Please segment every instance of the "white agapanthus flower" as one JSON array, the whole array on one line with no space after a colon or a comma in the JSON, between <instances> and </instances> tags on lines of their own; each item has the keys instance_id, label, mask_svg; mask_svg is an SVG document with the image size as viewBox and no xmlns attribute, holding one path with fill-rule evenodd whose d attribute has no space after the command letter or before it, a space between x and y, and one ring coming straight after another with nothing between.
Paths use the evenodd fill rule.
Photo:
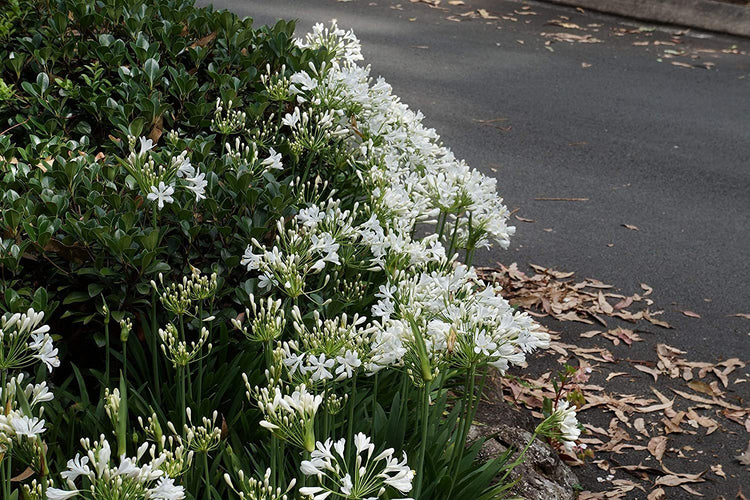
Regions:
<instances>
[{"instance_id":1,"label":"white agapanthus flower","mask_svg":"<svg viewBox=\"0 0 750 500\"><path fill-rule=\"evenodd\" d=\"M375 446L369 437L362 433L358 433L353 438L354 458L353 464L348 458L346 440L342 438L334 443L330 438L324 442L317 442L310 459L301 462L300 469L304 475L315 477L319 484L300 488L299 492L305 497L315 499L324 499L331 495L357 499L380 498L390 487L405 495L411 491L414 473L408 465L405 452L401 460L394 456L394 449L389 448L374 456Z\"/></svg>"},{"instance_id":2,"label":"white agapanthus flower","mask_svg":"<svg viewBox=\"0 0 750 500\"><path fill-rule=\"evenodd\" d=\"M571 406L567 400L560 400L553 414L555 420L560 422L560 434L559 439L561 443L567 451L571 451L575 445L575 441L580 437L581 431L578 426L578 421L576 415L575 406Z\"/></svg>"},{"instance_id":3,"label":"white agapanthus flower","mask_svg":"<svg viewBox=\"0 0 750 500\"><path fill-rule=\"evenodd\" d=\"M208 184L207 180L205 179L206 175L205 173L198 173L193 176L187 176L185 179L188 184L185 187L194 193L196 197L196 202L206 198L205 193L205 189Z\"/></svg>"},{"instance_id":4,"label":"white agapanthus flower","mask_svg":"<svg viewBox=\"0 0 750 500\"><path fill-rule=\"evenodd\" d=\"M175 191L173 186L167 185L161 180L157 186L151 186L151 192L147 195L147 199L157 202L159 210L163 209L165 203L170 204L174 202L173 195Z\"/></svg>"},{"instance_id":5,"label":"white agapanthus flower","mask_svg":"<svg viewBox=\"0 0 750 500\"><path fill-rule=\"evenodd\" d=\"M73 498L80 495L86 498L146 498L164 500L181 500L185 498L184 488L175 484L174 479L167 476L161 467L169 459L165 451L157 452L156 446L144 443L138 448L135 457L120 456L118 462L113 463L112 451L108 442L103 435L92 444L88 439L82 439L81 442L86 452L85 457L78 454L67 462L67 470L60 474L66 481L66 488L47 488L47 499L52 500ZM80 489L75 488L75 480L85 476L90 484L90 488ZM150 457L149 461L140 462L146 456Z\"/></svg>"},{"instance_id":6,"label":"white agapanthus flower","mask_svg":"<svg viewBox=\"0 0 750 500\"><path fill-rule=\"evenodd\" d=\"M11 424L17 436L23 436L34 439L46 431L45 424L45 420L35 417L31 417L24 415L11 420Z\"/></svg>"},{"instance_id":7,"label":"white agapanthus flower","mask_svg":"<svg viewBox=\"0 0 750 500\"><path fill-rule=\"evenodd\" d=\"M281 153L277 153L272 146L269 150L269 156L260 163L268 170L283 170L282 157Z\"/></svg>"}]
</instances>

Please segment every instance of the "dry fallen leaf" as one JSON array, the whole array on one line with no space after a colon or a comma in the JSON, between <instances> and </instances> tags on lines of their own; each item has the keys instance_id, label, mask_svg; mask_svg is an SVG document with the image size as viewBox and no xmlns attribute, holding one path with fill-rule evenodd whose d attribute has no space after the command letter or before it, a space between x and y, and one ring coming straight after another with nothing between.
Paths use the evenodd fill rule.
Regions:
<instances>
[{"instance_id":1,"label":"dry fallen leaf","mask_svg":"<svg viewBox=\"0 0 750 500\"><path fill-rule=\"evenodd\" d=\"M716 475L726 479L726 475L723 469L721 464L716 464L718 465L713 465L710 467L712 472L714 472Z\"/></svg>"},{"instance_id":2,"label":"dry fallen leaf","mask_svg":"<svg viewBox=\"0 0 750 500\"><path fill-rule=\"evenodd\" d=\"M578 25L574 23L568 22L558 19L552 19L545 24L550 25L555 25L563 28L570 29L574 29L583 30L583 28Z\"/></svg>"},{"instance_id":3,"label":"dry fallen leaf","mask_svg":"<svg viewBox=\"0 0 750 500\"><path fill-rule=\"evenodd\" d=\"M690 380L687 385L692 389L697 392L698 392L712 396L719 396L719 394L708 384L704 382L696 380Z\"/></svg>"},{"instance_id":4,"label":"dry fallen leaf","mask_svg":"<svg viewBox=\"0 0 750 500\"><path fill-rule=\"evenodd\" d=\"M746 449L742 454L734 457L743 465L748 466L750 465L750 440Z\"/></svg>"},{"instance_id":5,"label":"dry fallen leaf","mask_svg":"<svg viewBox=\"0 0 750 500\"><path fill-rule=\"evenodd\" d=\"M450 5L458 6L463 5L465 5L465 2L462 0L451 0L447 3Z\"/></svg>"},{"instance_id":6,"label":"dry fallen leaf","mask_svg":"<svg viewBox=\"0 0 750 500\"><path fill-rule=\"evenodd\" d=\"M644 418L640 417L637 417L633 423L633 424L636 430L643 435L649 438L649 434L645 427L645 422Z\"/></svg>"},{"instance_id":7,"label":"dry fallen leaf","mask_svg":"<svg viewBox=\"0 0 750 500\"><path fill-rule=\"evenodd\" d=\"M660 371L656 369L650 368L646 366L637 364L634 364L633 367L642 372L649 374L653 376L655 382L657 381L659 374L660 376Z\"/></svg>"},{"instance_id":8,"label":"dry fallen leaf","mask_svg":"<svg viewBox=\"0 0 750 500\"><path fill-rule=\"evenodd\" d=\"M678 61L672 61L671 64L679 67L686 68L692 68L694 67L690 64Z\"/></svg>"},{"instance_id":9,"label":"dry fallen leaf","mask_svg":"<svg viewBox=\"0 0 750 500\"><path fill-rule=\"evenodd\" d=\"M684 310L683 309L682 314L688 317L695 318L700 318L702 317L698 314L692 311L688 310Z\"/></svg>"},{"instance_id":10,"label":"dry fallen leaf","mask_svg":"<svg viewBox=\"0 0 750 500\"><path fill-rule=\"evenodd\" d=\"M499 19L497 18L499 17L490 15L485 9L477 9L477 13L484 19Z\"/></svg>"},{"instance_id":11,"label":"dry fallen leaf","mask_svg":"<svg viewBox=\"0 0 750 500\"><path fill-rule=\"evenodd\" d=\"M750 319L750 314L740 313L736 313L738 314L735 314L729 315L733 317L738 317L746 319Z\"/></svg>"},{"instance_id":12,"label":"dry fallen leaf","mask_svg":"<svg viewBox=\"0 0 750 500\"><path fill-rule=\"evenodd\" d=\"M659 461L661 461L666 449L668 437L664 436L657 436L652 438L651 438L647 446L649 452Z\"/></svg>"},{"instance_id":13,"label":"dry fallen leaf","mask_svg":"<svg viewBox=\"0 0 750 500\"><path fill-rule=\"evenodd\" d=\"M622 224L622 226L628 229L636 231L639 231L639 229L637 226L629 224Z\"/></svg>"},{"instance_id":14,"label":"dry fallen leaf","mask_svg":"<svg viewBox=\"0 0 750 500\"><path fill-rule=\"evenodd\" d=\"M647 496L647 500L664 500L667 498L664 489L660 488L658 488L654 490Z\"/></svg>"},{"instance_id":15,"label":"dry fallen leaf","mask_svg":"<svg viewBox=\"0 0 750 500\"><path fill-rule=\"evenodd\" d=\"M679 486L684 484L689 483L703 482L702 475L703 477L704 472L697 474L669 474L656 479L655 484L662 486Z\"/></svg>"},{"instance_id":16,"label":"dry fallen leaf","mask_svg":"<svg viewBox=\"0 0 750 500\"><path fill-rule=\"evenodd\" d=\"M538 201L589 201L589 198L577 198L579 197L571 198L549 197L536 197L535 200Z\"/></svg>"},{"instance_id":17,"label":"dry fallen leaf","mask_svg":"<svg viewBox=\"0 0 750 500\"><path fill-rule=\"evenodd\" d=\"M572 43L601 43L601 40L596 38L591 35L579 35L571 33L549 33L543 32L539 34L544 37L549 38L556 41Z\"/></svg>"},{"instance_id":18,"label":"dry fallen leaf","mask_svg":"<svg viewBox=\"0 0 750 500\"><path fill-rule=\"evenodd\" d=\"M582 62L581 65L582 68L586 69L592 67L592 64L584 62Z\"/></svg>"}]
</instances>

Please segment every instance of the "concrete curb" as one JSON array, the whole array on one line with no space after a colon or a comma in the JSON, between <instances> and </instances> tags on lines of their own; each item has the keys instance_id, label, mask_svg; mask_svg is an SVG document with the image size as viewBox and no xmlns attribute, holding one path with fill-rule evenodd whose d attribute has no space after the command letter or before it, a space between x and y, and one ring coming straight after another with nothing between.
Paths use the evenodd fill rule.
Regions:
<instances>
[{"instance_id":1,"label":"concrete curb","mask_svg":"<svg viewBox=\"0 0 750 500\"><path fill-rule=\"evenodd\" d=\"M680 25L736 35L750 37L750 6L745 6L709 0L545 0L549 2L578 7L655 22Z\"/></svg>"}]
</instances>

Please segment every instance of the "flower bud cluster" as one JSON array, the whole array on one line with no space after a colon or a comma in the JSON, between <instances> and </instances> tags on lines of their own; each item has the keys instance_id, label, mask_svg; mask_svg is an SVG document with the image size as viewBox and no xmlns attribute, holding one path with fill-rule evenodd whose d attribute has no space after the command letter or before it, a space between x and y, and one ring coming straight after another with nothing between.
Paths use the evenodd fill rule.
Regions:
<instances>
[{"instance_id":1,"label":"flower bud cluster","mask_svg":"<svg viewBox=\"0 0 750 500\"><path fill-rule=\"evenodd\" d=\"M168 323L164 329L159 329L158 333L162 341L161 348L164 355L171 362L174 367L182 366L186 366L208 355L212 348L212 343L206 344L209 336L209 330L202 326L198 339L190 342L186 340L181 339L181 335L172 323ZM206 353L201 353L205 344L206 348Z\"/></svg>"},{"instance_id":2,"label":"flower bud cluster","mask_svg":"<svg viewBox=\"0 0 750 500\"><path fill-rule=\"evenodd\" d=\"M293 489L296 484L296 479L292 479L286 489L272 486L271 481L271 469L267 468L262 478L258 479L254 477L246 475L242 469L237 470L236 475L236 483L228 473L224 473L224 479L227 484L238 496L242 500L289 500L288 494Z\"/></svg>"},{"instance_id":3,"label":"flower bud cluster","mask_svg":"<svg viewBox=\"0 0 750 500\"><path fill-rule=\"evenodd\" d=\"M285 102L291 99L290 86L290 80L286 75L286 64L282 65L278 72L272 73L270 65L266 64L266 72L259 77L271 101L281 102Z\"/></svg>"},{"instance_id":4,"label":"flower bud cluster","mask_svg":"<svg viewBox=\"0 0 750 500\"><path fill-rule=\"evenodd\" d=\"M233 102L231 99L225 103L222 102L221 98L217 98L215 106L214 118L211 121L211 129L223 135L230 135L239 133L243 131L246 123L247 116L245 112L238 110L232 110Z\"/></svg>"},{"instance_id":5,"label":"flower bud cluster","mask_svg":"<svg viewBox=\"0 0 750 500\"><path fill-rule=\"evenodd\" d=\"M281 439L309 452L313 451L315 444L315 437L314 426L316 414L323 401L323 396L310 393L304 384L296 387L290 394L287 387L282 388L278 385L272 385L268 387L250 387L247 376L242 374L246 385L248 399L257 401L257 405L263 415L260 425L265 428Z\"/></svg>"},{"instance_id":6,"label":"flower bud cluster","mask_svg":"<svg viewBox=\"0 0 750 500\"><path fill-rule=\"evenodd\" d=\"M232 319L232 324L246 336L251 341L264 343L271 342L280 337L284 330L286 325L285 313L283 309L281 299L273 300L270 296L265 299L260 299L257 303L254 294L250 294L249 299L252 309L252 320L250 320L251 316L250 309L246 308L244 318L249 320L250 322L249 328L238 319Z\"/></svg>"}]
</instances>

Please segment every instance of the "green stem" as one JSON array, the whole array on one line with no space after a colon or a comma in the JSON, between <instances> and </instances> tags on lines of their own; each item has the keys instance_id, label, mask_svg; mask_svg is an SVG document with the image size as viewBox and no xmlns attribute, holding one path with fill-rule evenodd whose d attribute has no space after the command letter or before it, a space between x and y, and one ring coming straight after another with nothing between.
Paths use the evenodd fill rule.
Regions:
<instances>
[{"instance_id":1,"label":"green stem","mask_svg":"<svg viewBox=\"0 0 750 500\"><path fill-rule=\"evenodd\" d=\"M531 438L527 443L524 448L516 459L508 467L505 473L502 478L498 482L498 484L503 484L509 475L517 466L521 464L525 455L532 443L536 440L538 433L539 428L537 427L534 432Z\"/></svg>"},{"instance_id":2,"label":"green stem","mask_svg":"<svg viewBox=\"0 0 750 500\"><path fill-rule=\"evenodd\" d=\"M6 465L7 471L6 470L7 477L8 497L6 498L10 498L10 494L12 490L11 482L12 474L12 455L8 452Z\"/></svg>"},{"instance_id":3,"label":"green stem","mask_svg":"<svg viewBox=\"0 0 750 500\"><path fill-rule=\"evenodd\" d=\"M204 477L206 485L206 493L208 498L211 498L210 473L208 462L208 454L206 451L203 455Z\"/></svg>"},{"instance_id":4,"label":"green stem","mask_svg":"<svg viewBox=\"0 0 750 500\"><path fill-rule=\"evenodd\" d=\"M473 261L474 255L476 249L474 248L469 248L471 249L467 249L466 260L466 265L467 267L471 267Z\"/></svg>"},{"instance_id":5,"label":"green stem","mask_svg":"<svg viewBox=\"0 0 750 500\"><path fill-rule=\"evenodd\" d=\"M438 217L438 226L437 231L438 235L438 239L442 242L443 233L445 226L445 225L447 218L447 212L442 212L442 210Z\"/></svg>"},{"instance_id":6,"label":"green stem","mask_svg":"<svg viewBox=\"0 0 750 500\"><path fill-rule=\"evenodd\" d=\"M464 396L462 412L463 414L461 422L459 424L459 432L454 443L453 455L449 471L451 479L451 490L455 483L458 470L465 448L466 441L472 420L476 371L476 367L473 363L469 369L466 391Z\"/></svg>"},{"instance_id":7,"label":"green stem","mask_svg":"<svg viewBox=\"0 0 750 500\"><path fill-rule=\"evenodd\" d=\"M202 399L203 371L203 356L199 354L198 366L197 389L196 399L195 400L198 405L200 405ZM203 324L203 314L202 301L199 301L199 324L198 328L200 332ZM209 333L209 339L210 337L210 331Z\"/></svg>"},{"instance_id":8,"label":"green stem","mask_svg":"<svg viewBox=\"0 0 750 500\"><path fill-rule=\"evenodd\" d=\"M156 290L152 290L152 297L151 324L149 341L152 360L152 375L154 378L154 385L156 393L156 397L157 401L161 402L161 389L159 381L158 356L157 347L157 341L156 304L157 299Z\"/></svg>"},{"instance_id":9,"label":"green stem","mask_svg":"<svg viewBox=\"0 0 750 500\"><path fill-rule=\"evenodd\" d=\"M178 394L179 398L179 404L178 409L180 412L180 424L181 422L180 432L184 431L186 420L186 405L185 401L186 397L185 380L185 366L178 366L178 372L179 390Z\"/></svg>"},{"instance_id":10,"label":"green stem","mask_svg":"<svg viewBox=\"0 0 750 500\"><path fill-rule=\"evenodd\" d=\"M278 464L277 449L279 445L279 439L274 435L272 435L271 440L270 460L270 464L272 474L271 479L271 484L275 487L277 483L277 472Z\"/></svg>"},{"instance_id":11,"label":"green stem","mask_svg":"<svg viewBox=\"0 0 750 500\"><path fill-rule=\"evenodd\" d=\"M455 246L457 238L457 232L459 225L459 219L457 215L455 222L451 239L449 250L447 255L449 258L452 257L455 252Z\"/></svg>"},{"instance_id":12,"label":"green stem","mask_svg":"<svg viewBox=\"0 0 750 500\"><path fill-rule=\"evenodd\" d=\"M416 473L415 478L414 499L419 500L421 491L425 456L426 451L429 425L429 407L430 381L425 381L422 389L421 400L421 417L420 421L421 427L421 439L419 449Z\"/></svg>"},{"instance_id":13,"label":"green stem","mask_svg":"<svg viewBox=\"0 0 750 500\"><path fill-rule=\"evenodd\" d=\"M372 422L371 426L372 432L372 438L375 443L377 440L375 429L375 415L377 406L378 398L378 388L379 374L375 373L374 377L374 381L372 397L373 397L372 404L372 416L371 414Z\"/></svg>"},{"instance_id":14,"label":"green stem","mask_svg":"<svg viewBox=\"0 0 750 500\"><path fill-rule=\"evenodd\" d=\"M8 391L6 390L8 370L3 369L0 378L0 383L3 385L0 385L0 390L3 396L0 402L3 405L0 409L0 413L5 414L5 408L7 401Z\"/></svg>"},{"instance_id":15,"label":"green stem","mask_svg":"<svg viewBox=\"0 0 750 500\"><path fill-rule=\"evenodd\" d=\"M279 485L283 486L285 483L285 448L285 442L280 440L279 445L278 459L277 474Z\"/></svg>"},{"instance_id":16,"label":"green stem","mask_svg":"<svg viewBox=\"0 0 750 500\"><path fill-rule=\"evenodd\" d=\"M105 333L105 386L109 388L110 380L110 345L109 322L108 313L105 318L105 326L104 324Z\"/></svg>"},{"instance_id":17,"label":"green stem","mask_svg":"<svg viewBox=\"0 0 750 500\"><path fill-rule=\"evenodd\" d=\"M3 498L10 498L11 477L11 473L9 469L10 461L10 450L7 450L3 455L0 461L0 481L2 481L3 489Z\"/></svg>"},{"instance_id":18,"label":"green stem","mask_svg":"<svg viewBox=\"0 0 750 500\"><path fill-rule=\"evenodd\" d=\"M127 358L127 340L123 342L122 343L122 355L123 363L122 361L123 376L126 380L127 378L127 369L128 365Z\"/></svg>"},{"instance_id":19,"label":"green stem","mask_svg":"<svg viewBox=\"0 0 750 500\"><path fill-rule=\"evenodd\" d=\"M400 394L401 398L401 418L406 418L408 411L408 399L407 395L409 380L409 376L405 372L402 376L402 382Z\"/></svg>"},{"instance_id":20,"label":"green stem","mask_svg":"<svg viewBox=\"0 0 750 500\"><path fill-rule=\"evenodd\" d=\"M273 341L268 341L264 343L264 350L266 365L266 369L270 370L273 365Z\"/></svg>"},{"instance_id":21,"label":"green stem","mask_svg":"<svg viewBox=\"0 0 750 500\"><path fill-rule=\"evenodd\" d=\"M352 380L352 390L350 395L348 413L347 445L351 451L352 448L353 434L354 412L354 408L356 403L357 389L357 375L355 371Z\"/></svg>"},{"instance_id":22,"label":"green stem","mask_svg":"<svg viewBox=\"0 0 750 500\"><path fill-rule=\"evenodd\" d=\"M487 377L488 377L488 371L486 366L482 373L479 386L479 389L477 393L477 400L475 405L474 403L472 410L470 418L470 422L473 422L481 400L485 386Z\"/></svg>"},{"instance_id":23,"label":"green stem","mask_svg":"<svg viewBox=\"0 0 750 500\"><path fill-rule=\"evenodd\" d=\"M307 160L305 169L303 175L301 179L300 186L303 186L307 179L314 156L312 153L310 153Z\"/></svg>"}]
</instances>

